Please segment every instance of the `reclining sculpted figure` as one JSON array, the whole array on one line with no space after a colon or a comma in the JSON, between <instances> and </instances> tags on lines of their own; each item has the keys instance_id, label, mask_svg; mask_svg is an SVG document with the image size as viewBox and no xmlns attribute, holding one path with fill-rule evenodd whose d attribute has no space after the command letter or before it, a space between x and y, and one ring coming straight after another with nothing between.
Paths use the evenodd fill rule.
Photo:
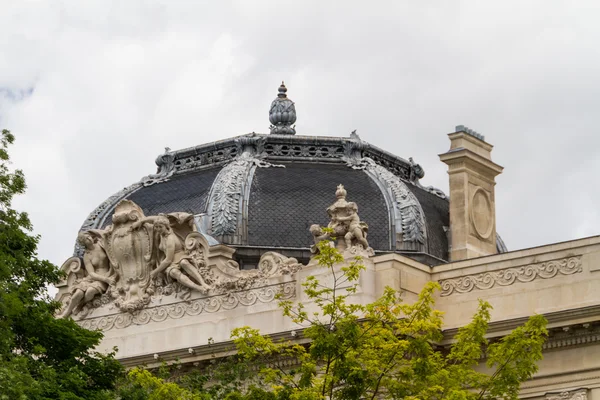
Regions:
<instances>
[{"instance_id":1,"label":"reclining sculpted figure","mask_svg":"<svg viewBox=\"0 0 600 400\"><path fill-rule=\"evenodd\" d=\"M206 283L199 271L194 258L185 251L183 239L178 236L172 228L169 219L164 215L146 217L132 225L132 229L138 229L144 224L152 224L156 235L158 254L157 267L150 272L151 279L155 279L159 273L164 273L168 281L173 280L190 289L198 291L202 293L207 293L212 287Z\"/></svg>"}]
</instances>

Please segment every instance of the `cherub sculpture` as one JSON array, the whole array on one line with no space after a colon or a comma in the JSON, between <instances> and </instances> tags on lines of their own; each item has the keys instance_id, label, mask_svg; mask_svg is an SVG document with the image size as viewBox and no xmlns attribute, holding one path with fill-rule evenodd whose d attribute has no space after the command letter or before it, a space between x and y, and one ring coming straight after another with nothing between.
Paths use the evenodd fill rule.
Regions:
<instances>
[{"instance_id":1,"label":"cherub sculpture","mask_svg":"<svg viewBox=\"0 0 600 400\"><path fill-rule=\"evenodd\" d=\"M311 248L312 253L318 253L317 244L323 240L333 239L337 239L337 247L341 250L350 249L359 246L369 253L374 253L369 246L367 239L368 225L359 219L357 203L346 201L346 191L342 185L339 185L336 192L337 201L328 208L327 211L330 217L330 221L327 227L331 233L326 232L321 226L315 224L310 226L310 231L313 236L315 243Z\"/></svg>"},{"instance_id":2,"label":"cherub sculpture","mask_svg":"<svg viewBox=\"0 0 600 400\"><path fill-rule=\"evenodd\" d=\"M322 241L326 240L330 240L331 236L330 233L324 231L323 227L317 224L312 224L309 229L310 233L313 235L314 243L311 247L311 253L316 254L319 252L318 248L318 244Z\"/></svg>"},{"instance_id":3,"label":"cherub sculpture","mask_svg":"<svg viewBox=\"0 0 600 400\"><path fill-rule=\"evenodd\" d=\"M66 303L63 312L58 316L64 318L69 316L75 311L79 310L87 303L93 300L97 295L101 295L105 293L109 286L115 285L115 275L104 248L103 242L102 231L91 230L78 233L78 242L86 249L83 258L83 262L84 270L81 269L81 259L74 257L68 260L65 264L70 269L69 273L75 275L75 280L70 286L70 298Z\"/></svg>"},{"instance_id":4,"label":"cherub sculpture","mask_svg":"<svg viewBox=\"0 0 600 400\"><path fill-rule=\"evenodd\" d=\"M352 247L354 241L362 245L364 249L368 249L369 245L366 239L368 228L367 223L361 222L357 213L358 211L357 205L353 202L349 202L347 205L347 216L336 216L337 221L348 223L347 232L344 236L347 249L348 248Z\"/></svg>"}]
</instances>

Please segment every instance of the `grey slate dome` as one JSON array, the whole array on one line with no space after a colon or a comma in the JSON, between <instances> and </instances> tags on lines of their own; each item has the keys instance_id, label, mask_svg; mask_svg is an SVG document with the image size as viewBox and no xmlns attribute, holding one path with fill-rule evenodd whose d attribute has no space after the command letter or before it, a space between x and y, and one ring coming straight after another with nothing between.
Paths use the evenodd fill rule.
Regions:
<instances>
[{"instance_id":1,"label":"grey slate dome","mask_svg":"<svg viewBox=\"0 0 600 400\"><path fill-rule=\"evenodd\" d=\"M81 229L101 228L110 224L114 207L122 199L132 200L140 206L146 215L181 211L195 215L199 229L219 242L237 247L240 260L249 264L263 252L272 249L305 260L313 240L308 228L313 224L325 225L328 221L326 209L335 199L335 191L338 184L343 184L348 193L348 199L357 203L359 215L369 226L369 243L376 252L403 252L433 264L447 261L448 244L445 229L448 225L448 202L439 190L421 187L417 178L420 167L360 140L356 135L350 138L251 134L172 152L168 150L157 158L158 173L146 177L109 198L90 214Z\"/></svg>"},{"instance_id":2,"label":"grey slate dome","mask_svg":"<svg viewBox=\"0 0 600 400\"><path fill-rule=\"evenodd\" d=\"M422 186L418 181L425 174L419 165L396 156L361 140L355 132L348 137L297 136L291 125L295 120L294 104L287 98L282 84L275 109L282 103L289 114L270 114L272 134L250 134L176 151L168 149L156 159L158 171L110 197L91 213L82 226L82 230L105 227L110 224L114 208L121 199L130 199L140 206L146 215L175 212L185 212L195 215L196 225L213 243L223 243L236 248L236 256L243 268L252 268L262 253L271 250L306 261L310 256L309 249L314 240L308 229L313 224L327 225L328 221L326 209L335 200L336 185L343 184L350 200L358 204L358 214L369 226L368 241L376 252L398 252L432 265L448 261L448 240L446 232L449 222L449 206L445 195L438 189Z\"/></svg>"}]
</instances>

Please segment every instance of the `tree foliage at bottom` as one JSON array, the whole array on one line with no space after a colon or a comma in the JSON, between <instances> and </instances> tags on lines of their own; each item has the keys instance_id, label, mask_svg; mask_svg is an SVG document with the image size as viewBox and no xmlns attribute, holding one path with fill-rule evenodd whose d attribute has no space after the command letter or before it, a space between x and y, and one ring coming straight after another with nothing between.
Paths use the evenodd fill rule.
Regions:
<instances>
[{"instance_id":1,"label":"tree foliage at bottom","mask_svg":"<svg viewBox=\"0 0 600 400\"><path fill-rule=\"evenodd\" d=\"M100 354L92 350L100 341L102 334L81 328L74 321L53 317L59 306L48 297L46 288L48 284L57 284L61 278L60 270L50 262L37 259L38 236L31 234L32 226L27 214L12 209L13 196L24 193L26 188L24 175L20 170L10 171L10 159L7 147L14 142L14 136L4 129L0 138L0 399L113 399L115 383L122 374L122 367L114 358L114 354Z\"/></svg>"},{"instance_id":2,"label":"tree foliage at bottom","mask_svg":"<svg viewBox=\"0 0 600 400\"><path fill-rule=\"evenodd\" d=\"M165 393L178 393L179 398L210 400L214 399L237 400L324 400L383 399L426 400L517 399L520 385L537 371L537 363L542 357L542 346L547 336L546 321L542 316L533 316L523 325L504 337L491 341L485 337L491 317L491 305L482 300L469 325L460 328L449 346L439 346L443 339L442 313L434 309L434 295L439 286L436 282L427 284L413 304L403 303L399 292L387 287L382 297L369 305L353 304L350 297L358 291L358 279L364 267L360 259L340 268L344 261L340 253L326 242L319 244L318 263L329 271L331 285L325 285L312 275L302 284L308 302L279 301L283 314L301 327L304 340L275 342L252 327L237 328L232 332L237 354L226 359L214 360L207 369L180 374L175 378L162 368L162 378L152 379L150 374L136 371L130 375L120 394L123 400L170 398ZM156 393L163 393L165 397L156 397Z\"/></svg>"},{"instance_id":3,"label":"tree foliage at bottom","mask_svg":"<svg viewBox=\"0 0 600 400\"><path fill-rule=\"evenodd\" d=\"M399 292L387 286L382 297L369 305L353 304L350 297L357 292L359 276L364 267L359 258L343 267L344 260L340 253L327 242L321 242L317 258L320 265L328 269L333 283L329 286L323 285L312 275L302 284L308 300L306 304L283 301L279 302L285 315L304 328L303 335L310 340L306 345L280 342L276 343L251 327L236 328L232 334L240 355L250 362L260 366L260 388L282 399L298 400L343 399L421 399L425 400L446 399L517 399L520 385L537 371L537 363L542 357L542 347L547 335L545 317L534 315L522 326L500 339L491 342L485 337L491 317L491 304L480 300L478 309L469 324L460 328L451 345L443 348L436 345L442 341L442 313L434 309L434 292L439 289L438 283L427 283L414 304L403 303ZM278 361L286 358L293 361L295 368L277 368Z\"/></svg>"}]
</instances>

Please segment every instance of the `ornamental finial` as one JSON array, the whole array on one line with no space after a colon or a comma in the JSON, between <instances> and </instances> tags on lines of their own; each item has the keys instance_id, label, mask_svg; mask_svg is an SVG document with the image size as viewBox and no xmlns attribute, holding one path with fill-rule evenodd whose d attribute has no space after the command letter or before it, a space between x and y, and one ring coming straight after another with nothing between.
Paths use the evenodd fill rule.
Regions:
<instances>
[{"instance_id":1,"label":"ornamental finial","mask_svg":"<svg viewBox=\"0 0 600 400\"><path fill-rule=\"evenodd\" d=\"M269 119L272 125L270 127L270 133L275 134L288 134L292 135L296 133L294 124L296 120L296 114L294 102L289 99L286 94L287 89L283 81L281 85L278 89L278 94L276 99L272 102L269 114Z\"/></svg>"}]
</instances>

